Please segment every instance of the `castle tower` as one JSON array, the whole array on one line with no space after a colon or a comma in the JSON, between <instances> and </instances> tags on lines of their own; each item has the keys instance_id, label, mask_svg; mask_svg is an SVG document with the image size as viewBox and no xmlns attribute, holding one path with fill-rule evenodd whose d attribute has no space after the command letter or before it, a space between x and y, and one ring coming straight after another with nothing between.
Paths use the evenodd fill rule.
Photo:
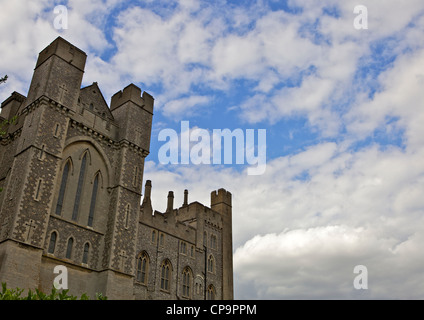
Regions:
<instances>
[{"instance_id":1,"label":"castle tower","mask_svg":"<svg viewBox=\"0 0 424 320\"><path fill-rule=\"evenodd\" d=\"M54 41L42 51L40 53L36 65L27 98L27 105L31 103L43 95L75 111L75 107L77 104L87 56L83 51L77 48L59 36L55 41Z\"/></svg>"},{"instance_id":2,"label":"castle tower","mask_svg":"<svg viewBox=\"0 0 424 320\"><path fill-rule=\"evenodd\" d=\"M0 282L6 282L9 288L38 289L45 292L50 291L56 276L54 269L59 265L67 267L70 293L74 295L101 293L111 299L233 299L232 230L232 212L231 193L223 189L211 193L211 208L197 202L188 203L188 191L184 190L184 201L181 207L174 207L174 193L169 191L166 213L162 213L152 209L150 180L146 180L144 200L140 207L145 158L149 155L154 101L153 97L132 84L113 95L109 108L97 83L81 88L86 56L84 52L59 37L39 54L27 97L15 92L2 103L0 120L18 118L17 122L6 127L6 134L0 136L0 205Z\"/></svg>"},{"instance_id":3,"label":"castle tower","mask_svg":"<svg viewBox=\"0 0 424 320\"><path fill-rule=\"evenodd\" d=\"M211 209L221 214L223 221L223 236L222 243L223 265L223 278L222 282L223 294L222 298L225 300L233 300L233 256L232 233L232 194L224 189L220 189L217 191L213 191L211 194Z\"/></svg>"},{"instance_id":4,"label":"castle tower","mask_svg":"<svg viewBox=\"0 0 424 320\"><path fill-rule=\"evenodd\" d=\"M118 167L122 169L115 172L116 180L111 188L109 221L105 246L106 250L103 262L103 267L114 272L108 274L107 286L115 291L105 290L110 296L119 295L120 287L131 286L134 274L134 257L136 253L136 240L139 216L144 166L144 159L149 153L154 100L149 94L141 92L140 88L132 84L114 95L111 100L111 112L117 124L120 128L117 139L118 150L116 156ZM121 284L117 285L118 280Z\"/></svg>"},{"instance_id":5,"label":"castle tower","mask_svg":"<svg viewBox=\"0 0 424 320\"><path fill-rule=\"evenodd\" d=\"M0 186L4 189L0 196L0 281L7 282L8 286L15 287L50 290L54 279L53 267L61 263L69 268L70 290L86 292L90 295L100 291L112 299L118 297L131 300L134 274L134 260L145 157L149 154L151 127L153 112L153 97L132 84L113 96L110 110L96 84L80 89L87 54L65 40L59 37L39 54L27 98L15 93L3 103L2 117L18 116L18 123L8 128L7 137L1 137L0 152Z\"/></svg>"},{"instance_id":6,"label":"castle tower","mask_svg":"<svg viewBox=\"0 0 424 320\"><path fill-rule=\"evenodd\" d=\"M75 107L79 92L86 59L87 55L60 37L40 53L36 66L30 88L28 97L19 108L10 108L9 118L19 114L18 123L10 129L17 130L13 133L14 139L1 150L10 154L8 159L3 158L2 165L10 168L0 213L2 223L0 235L0 281L7 275L8 284L12 286L26 283L28 287L37 288L39 280L40 263L54 191L54 181L60 162L67 129L69 121L65 115L69 115ZM61 104L60 110L51 107L50 98ZM26 280L21 279L25 275Z\"/></svg>"}]
</instances>

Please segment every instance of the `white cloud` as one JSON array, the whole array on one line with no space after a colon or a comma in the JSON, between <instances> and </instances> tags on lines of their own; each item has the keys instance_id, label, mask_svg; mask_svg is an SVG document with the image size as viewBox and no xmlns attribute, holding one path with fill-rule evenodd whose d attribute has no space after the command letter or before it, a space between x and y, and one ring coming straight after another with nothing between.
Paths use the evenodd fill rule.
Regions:
<instances>
[{"instance_id":1,"label":"white cloud","mask_svg":"<svg viewBox=\"0 0 424 320\"><path fill-rule=\"evenodd\" d=\"M31 77L37 55L51 40L56 33L53 27L53 18L51 22L45 19L50 15L43 11L50 1L45 1L30 2L22 0L10 1L4 0L0 2L1 11L0 12L0 28L1 32L0 43L0 54L2 58L0 61L0 68L1 72L9 75L10 81L27 81ZM53 13L53 7L51 13Z\"/></svg>"},{"instance_id":2,"label":"white cloud","mask_svg":"<svg viewBox=\"0 0 424 320\"><path fill-rule=\"evenodd\" d=\"M398 58L395 62L393 67L380 75L379 79L382 86L382 90L376 93L374 97L365 101L354 107L350 111L346 116L346 121L349 132L357 138L369 136L376 129L381 127L388 126L387 122L394 118L398 118L398 126L405 130L406 143L411 148L418 148L422 146L424 142L424 132L420 124L423 119L424 115L422 111L422 101L424 101L424 93L422 89L424 82L424 48L411 53L406 53Z\"/></svg>"},{"instance_id":3,"label":"white cloud","mask_svg":"<svg viewBox=\"0 0 424 320\"><path fill-rule=\"evenodd\" d=\"M235 266L237 281L237 290L240 298L252 298L251 293L255 298L282 299L350 299L354 298L363 299L367 298L386 299L398 298L403 299L423 297L422 286L424 279L424 274L416 268L423 265L424 259L414 256L420 252L420 243L423 237L417 233L401 243L397 243L397 239L389 237L379 237L373 229L354 228L329 225L329 226L286 231L279 234L270 234L255 237L236 250L235 257ZM353 281L357 274L353 273L355 265L363 265L367 267L368 273L368 290L358 290L354 288Z\"/></svg>"},{"instance_id":4,"label":"white cloud","mask_svg":"<svg viewBox=\"0 0 424 320\"><path fill-rule=\"evenodd\" d=\"M322 143L297 154L278 158L268 162L266 172L263 176L252 177L236 170L219 166L177 166L173 168L158 166L151 162L146 166L145 178L154 181L152 193L155 209L165 209L167 190L174 190L177 204L182 201L183 191L186 187L190 192L190 198L208 205L210 191L223 187L233 193L233 226L236 297L253 299L298 298L424 298L422 289L424 260L419 258L424 224L424 201L422 197L424 182L423 152L406 152L396 148L380 150L377 145L354 152L332 143ZM368 266L370 290L364 293L353 289L353 267L360 264ZM298 178L304 171L308 174L306 178Z\"/></svg>"},{"instance_id":5,"label":"white cloud","mask_svg":"<svg viewBox=\"0 0 424 320\"><path fill-rule=\"evenodd\" d=\"M223 2L210 6L194 0L181 1L175 10L167 9L166 14L135 6L117 13L117 24L107 29L115 44L109 44L104 30L111 9L119 5L118 1L96 1L88 3L77 0L70 0L70 29L61 33L53 29L53 1L0 0L0 55L0 72L9 75L8 83L0 86L0 94L5 98L14 90L26 93L38 52L60 34L88 53L85 83L97 81L107 99L130 82L141 83L148 87L159 86L161 91L155 102L163 114L173 117L184 112L195 113L212 101L210 91L192 93L194 87L231 92L233 81L248 80L248 92L238 109L242 118L250 123L268 123L272 129L279 120L301 115L318 131L320 138L334 137L337 142L316 141L303 151L269 160L263 176L250 176L233 168L221 166L162 166L147 160L144 177L153 181L153 209L164 211L168 190L174 190L176 205L183 202L183 189L190 189L190 199L209 205L211 191L223 187L233 193L233 220L237 298L424 298L423 260L421 252L423 240L424 132L423 121L424 54L422 36L424 29L424 3L419 0L410 0L401 4L394 1L366 1L369 12L369 31L357 31L353 27L355 1L327 1L293 0L287 4L302 8L296 16L285 12L266 12L262 8L219 7ZM362 78L355 78L358 69L367 67L361 59L378 61L378 53L371 50L378 43L393 56L393 64L375 79L372 72ZM360 148L352 148L356 143L374 136L375 130L382 130L386 139L404 139L404 149L376 143ZM353 267L359 263L369 268L369 291L362 292L353 289ZM333 6L339 8L340 17L324 15L322 10ZM369 79L377 84L377 92L370 97ZM112 45L116 46L110 58L100 58ZM386 37L397 45L386 48Z\"/></svg>"},{"instance_id":6,"label":"white cloud","mask_svg":"<svg viewBox=\"0 0 424 320\"><path fill-rule=\"evenodd\" d=\"M191 95L190 97L173 100L166 103L163 107L163 111L164 115L171 117L175 120L181 120L181 118L186 119L189 117L191 109L204 105L210 102L211 98L206 96L201 96Z\"/></svg>"}]
</instances>

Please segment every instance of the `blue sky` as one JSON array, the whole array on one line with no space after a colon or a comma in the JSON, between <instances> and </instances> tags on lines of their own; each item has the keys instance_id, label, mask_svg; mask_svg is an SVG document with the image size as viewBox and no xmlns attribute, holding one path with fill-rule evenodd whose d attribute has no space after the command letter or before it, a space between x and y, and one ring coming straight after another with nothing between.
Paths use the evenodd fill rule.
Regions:
<instances>
[{"instance_id":1,"label":"blue sky","mask_svg":"<svg viewBox=\"0 0 424 320\"><path fill-rule=\"evenodd\" d=\"M424 261L421 257L424 237L424 164L423 160L424 128L424 3L419 0L408 0L403 2L368 0L363 2L326 0L248 1L205 1L189 0L151 1L83 0L49 1L0 0L2 10L0 14L0 72L9 76L8 82L0 87L0 93L4 100L15 90L26 95L38 52L60 35L86 52L88 56L83 85L97 81L106 100L130 83L134 83L155 97L155 111L150 155L147 159L144 178L153 182L153 204L156 210L165 210L167 190L174 190L177 203L182 200L184 188L190 189L190 200L209 204L210 191L223 187L233 193L235 297L241 299L350 298L424 298ZM158 162L159 131L169 127L179 132L181 121L190 121L190 128L217 129L267 129L267 170L262 176L247 176L246 165L163 165ZM353 267L361 263L370 269L370 289L361 292L353 288ZM55 30L53 9L58 3L69 7L68 30ZM368 7L368 30L354 29L354 8L357 4Z\"/></svg>"}]
</instances>

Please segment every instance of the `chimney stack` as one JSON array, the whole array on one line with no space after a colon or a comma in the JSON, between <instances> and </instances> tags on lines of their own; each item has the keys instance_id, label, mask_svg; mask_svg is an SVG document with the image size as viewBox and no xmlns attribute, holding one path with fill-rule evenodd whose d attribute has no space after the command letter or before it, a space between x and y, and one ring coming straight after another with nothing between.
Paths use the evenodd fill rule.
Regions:
<instances>
[{"instance_id":1,"label":"chimney stack","mask_svg":"<svg viewBox=\"0 0 424 320\"><path fill-rule=\"evenodd\" d=\"M145 192L143 200L141 207L144 213L145 214L149 216L152 215L153 211L152 205L151 202L151 191L152 187L151 180L147 180L145 184Z\"/></svg>"},{"instance_id":2,"label":"chimney stack","mask_svg":"<svg viewBox=\"0 0 424 320\"><path fill-rule=\"evenodd\" d=\"M166 212L171 212L173 211L174 195L173 191L169 191L168 196L168 201L167 208Z\"/></svg>"},{"instance_id":3,"label":"chimney stack","mask_svg":"<svg viewBox=\"0 0 424 320\"><path fill-rule=\"evenodd\" d=\"M145 196L143 197L147 198L151 198L151 191L152 187L151 180L147 180L145 184Z\"/></svg>"},{"instance_id":4,"label":"chimney stack","mask_svg":"<svg viewBox=\"0 0 424 320\"><path fill-rule=\"evenodd\" d=\"M183 206L188 206L188 191L186 188L184 191L184 201Z\"/></svg>"}]
</instances>

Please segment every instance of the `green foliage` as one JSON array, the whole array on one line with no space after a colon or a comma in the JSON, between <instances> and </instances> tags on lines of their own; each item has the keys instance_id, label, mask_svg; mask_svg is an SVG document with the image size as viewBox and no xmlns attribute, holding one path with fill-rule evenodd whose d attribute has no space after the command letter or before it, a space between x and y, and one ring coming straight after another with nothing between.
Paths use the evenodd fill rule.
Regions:
<instances>
[{"instance_id":1,"label":"green foliage","mask_svg":"<svg viewBox=\"0 0 424 320\"><path fill-rule=\"evenodd\" d=\"M6 133L6 131L4 131L3 127L8 125L12 125L16 123L18 118L16 115L9 120L4 120L4 121L0 123L0 137L4 136Z\"/></svg>"},{"instance_id":2,"label":"green foliage","mask_svg":"<svg viewBox=\"0 0 424 320\"><path fill-rule=\"evenodd\" d=\"M106 300L108 299L107 296L103 296L103 294L101 293L96 293L96 300Z\"/></svg>"},{"instance_id":3,"label":"green foliage","mask_svg":"<svg viewBox=\"0 0 424 320\"><path fill-rule=\"evenodd\" d=\"M6 135L6 131L4 131L3 127L11 124L15 124L17 121L18 117L17 116L13 116L11 120L4 120L4 121L0 123L0 138ZM3 188L0 188L0 192L4 191L3 190ZM7 80L7 75L6 78Z\"/></svg>"},{"instance_id":4,"label":"green foliage","mask_svg":"<svg viewBox=\"0 0 424 320\"><path fill-rule=\"evenodd\" d=\"M0 123L0 137L4 136L6 133L6 131L4 131L3 127L7 125L8 123L7 119L6 121L5 119L4 121Z\"/></svg>"},{"instance_id":5,"label":"green foliage","mask_svg":"<svg viewBox=\"0 0 424 320\"><path fill-rule=\"evenodd\" d=\"M90 300L89 296L85 293L81 295L80 299L77 296L69 295L69 289L59 292L54 286L50 294L46 294L35 288L35 292L29 290L26 297L22 297L23 289L18 288L14 289L8 289L6 283L2 283L2 290L0 293L0 300L84 300ZM107 300L107 298L100 293L96 293L96 300Z\"/></svg>"},{"instance_id":6,"label":"green foliage","mask_svg":"<svg viewBox=\"0 0 424 320\"><path fill-rule=\"evenodd\" d=\"M7 289L6 283L2 283L2 292L0 292L0 300L18 300L22 299L20 297L23 291L23 289L17 289L15 290L11 289Z\"/></svg>"}]
</instances>

